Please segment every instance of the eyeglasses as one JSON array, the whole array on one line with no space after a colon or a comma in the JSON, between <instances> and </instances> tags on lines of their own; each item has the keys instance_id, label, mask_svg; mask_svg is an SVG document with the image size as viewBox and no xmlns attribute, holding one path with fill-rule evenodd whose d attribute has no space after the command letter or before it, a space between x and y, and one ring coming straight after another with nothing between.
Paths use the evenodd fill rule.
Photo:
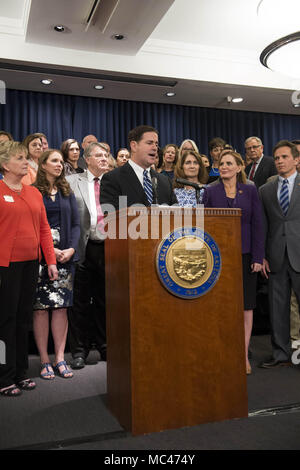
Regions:
<instances>
[{"instance_id":1,"label":"eyeglasses","mask_svg":"<svg viewBox=\"0 0 300 470\"><path fill-rule=\"evenodd\" d=\"M248 151L252 149L256 150L257 149L262 146L260 145L260 143L259 145L255 145L247 147L245 147L245 150Z\"/></svg>"}]
</instances>

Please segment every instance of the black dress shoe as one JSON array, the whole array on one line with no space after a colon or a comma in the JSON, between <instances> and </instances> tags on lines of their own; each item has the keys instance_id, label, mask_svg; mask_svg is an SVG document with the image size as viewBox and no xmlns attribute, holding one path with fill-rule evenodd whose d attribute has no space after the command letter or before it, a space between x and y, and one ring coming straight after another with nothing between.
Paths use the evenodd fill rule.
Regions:
<instances>
[{"instance_id":1,"label":"black dress shoe","mask_svg":"<svg viewBox=\"0 0 300 470\"><path fill-rule=\"evenodd\" d=\"M269 361L263 362L258 367L270 369L268 368L274 368L282 366L290 366L292 365L290 361L288 360L282 361L274 359L270 359Z\"/></svg>"},{"instance_id":2,"label":"black dress shoe","mask_svg":"<svg viewBox=\"0 0 300 470\"><path fill-rule=\"evenodd\" d=\"M72 362L71 360L71 365L72 369L81 369L85 367L85 359L82 357L75 357L77 358L73 358Z\"/></svg>"}]
</instances>

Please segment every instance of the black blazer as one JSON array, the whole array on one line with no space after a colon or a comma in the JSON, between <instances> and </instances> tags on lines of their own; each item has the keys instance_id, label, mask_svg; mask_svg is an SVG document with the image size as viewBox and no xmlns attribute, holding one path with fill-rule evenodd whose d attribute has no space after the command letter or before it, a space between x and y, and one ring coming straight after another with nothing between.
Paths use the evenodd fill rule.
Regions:
<instances>
[{"instance_id":1,"label":"black blazer","mask_svg":"<svg viewBox=\"0 0 300 470\"><path fill-rule=\"evenodd\" d=\"M258 188L267 182L267 180L270 176L277 175L277 171L273 157L263 156L263 157L255 173L254 178L253 180L257 188ZM246 167L245 171L248 178L249 175L252 167L252 163L251 163Z\"/></svg>"},{"instance_id":2,"label":"black blazer","mask_svg":"<svg viewBox=\"0 0 300 470\"><path fill-rule=\"evenodd\" d=\"M127 203L126 207L139 204L150 206L143 188L140 182L130 164L127 162L126 164L111 171L103 175L101 180L100 199L101 205L110 204L117 210L119 209L119 196L127 196ZM157 179L157 193L158 203L170 205L177 204L177 200L172 188L172 183L168 177L151 170L151 177L155 176ZM108 210L105 207L104 210Z\"/></svg>"}]
</instances>

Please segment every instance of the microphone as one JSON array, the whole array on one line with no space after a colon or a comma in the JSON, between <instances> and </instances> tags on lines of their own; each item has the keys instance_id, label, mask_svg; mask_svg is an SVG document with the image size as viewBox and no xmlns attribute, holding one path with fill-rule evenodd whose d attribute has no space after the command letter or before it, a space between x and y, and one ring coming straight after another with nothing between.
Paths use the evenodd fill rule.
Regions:
<instances>
[{"instance_id":1,"label":"microphone","mask_svg":"<svg viewBox=\"0 0 300 470\"><path fill-rule=\"evenodd\" d=\"M199 204L201 203L200 198L200 190L202 189L200 185L197 183L191 182L188 180L180 178L176 178L176 182L183 185L190 186L194 188L195 188L196 192L196 203Z\"/></svg>"},{"instance_id":2,"label":"microphone","mask_svg":"<svg viewBox=\"0 0 300 470\"><path fill-rule=\"evenodd\" d=\"M190 186L196 189L196 190L200 190L201 188L198 183L191 182L188 180L180 178L176 178L176 181L177 183L185 185Z\"/></svg>"},{"instance_id":3,"label":"microphone","mask_svg":"<svg viewBox=\"0 0 300 470\"><path fill-rule=\"evenodd\" d=\"M158 204L157 188L157 184L158 184L157 178L156 176L152 176L151 179L152 186L153 190L153 202L154 204Z\"/></svg>"}]
</instances>

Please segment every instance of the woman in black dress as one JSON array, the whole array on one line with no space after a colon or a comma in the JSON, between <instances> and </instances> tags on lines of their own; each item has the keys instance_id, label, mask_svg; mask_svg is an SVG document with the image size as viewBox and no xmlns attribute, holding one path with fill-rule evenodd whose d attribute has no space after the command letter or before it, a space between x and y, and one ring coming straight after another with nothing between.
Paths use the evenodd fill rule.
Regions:
<instances>
[{"instance_id":1,"label":"woman in black dress","mask_svg":"<svg viewBox=\"0 0 300 470\"><path fill-rule=\"evenodd\" d=\"M54 378L54 371L65 379L73 376L64 359L64 355L68 326L67 308L72 306L73 294L74 260L76 260L76 249L80 234L79 218L76 200L64 175L64 164L63 157L60 151L51 149L42 154L39 163L35 185L42 194L49 224L51 229L59 276L55 282L50 281L44 263L40 264L39 277L34 308L33 327L36 342L41 358L41 371L40 376L44 379L50 380ZM50 310L52 314L51 321L51 329L54 342L55 360L51 365L48 354L49 316Z\"/></svg>"}]
</instances>

